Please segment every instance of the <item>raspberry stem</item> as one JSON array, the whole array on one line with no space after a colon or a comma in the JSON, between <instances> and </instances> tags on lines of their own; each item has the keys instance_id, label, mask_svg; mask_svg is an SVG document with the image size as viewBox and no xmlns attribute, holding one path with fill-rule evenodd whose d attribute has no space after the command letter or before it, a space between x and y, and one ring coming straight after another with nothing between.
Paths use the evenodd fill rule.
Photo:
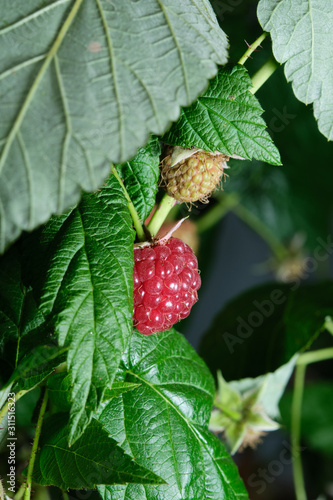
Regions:
<instances>
[{"instance_id":1,"label":"raspberry stem","mask_svg":"<svg viewBox=\"0 0 333 500\"><path fill-rule=\"evenodd\" d=\"M153 238L156 235L161 227L170 211L173 207L177 203L175 199L166 194L163 197L159 206L155 212L147 228Z\"/></svg>"},{"instance_id":2,"label":"raspberry stem","mask_svg":"<svg viewBox=\"0 0 333 500\"><path fill-rule=\"evenodd\" d=\"M251 79L253 87L250 91L253 94L265 83L278 67L279 65L275 60L272 55L264 64L255 74ZM256 41L251 44L243 55L238 62L239 65L244 65L247 60L251 55L257 48L266 37L269 33L264 32Z\"/></svg>"},{"instance_id":3,"label":"raspberry stem","mask_svg":"<svg viewBox=\"0 0 333 500\"><path fill-rule=\"evenodd\" d=\"M252 94L255 94L260 87L265 83L278 67L279 65L275 60L273 56L271 56L261 68L251 77L253 88L249 89Z\"/></svg>"},{"instance_id":4,"label":"raspberry stem","mask_svg":"<svg viewBox=\"0 0 333 500\"><path fill-rule=\"evenodd\" d=\"M251 55L257 48L266 37L269 34L266 32L264 32L257 40L250 45L249 44L248 48L244 54L240 59L238 62L239 65L244 65L244 64Z\"/></svg>"},{"instance_id":5,"label":"raspberry stem","mask_svg":"<svg viewBox=\"0 0 333 500\"><path fill-rule=\"evenodd\" d=\"M112 164L112 172L118 181L123 190L125 196L128 202L128 206L133 222L137 235L139 241L145 242L146 238L143 228L136 210L130 197L123 182L122 181L115 167Z\"/></svg>"}]
</instances>

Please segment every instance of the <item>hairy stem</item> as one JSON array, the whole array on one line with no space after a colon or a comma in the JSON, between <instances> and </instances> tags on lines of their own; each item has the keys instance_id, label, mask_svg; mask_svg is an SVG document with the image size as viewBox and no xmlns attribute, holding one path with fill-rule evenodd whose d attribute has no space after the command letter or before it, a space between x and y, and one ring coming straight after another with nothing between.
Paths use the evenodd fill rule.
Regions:
<instances>
[{"instance_id":1,"label":"hairy stem","mask_svg":"<svg viewBox=\"0 0 333 500\"><path fill-rule=\"evenodd\" d=\"M279 65L275 60L273 56L271 56L261 68L251 77L253 88L249 89L252 94L255 94L260 87L264 84L275 71L279 66Z\"/></svg>"},{"instance_id":2,"label":"hairy stem","mask_svg":"<svg viewBox=\"0 0 333 500\"><path fill-rule=\"evenodd\" d=\"M170 211L176 203L175 199L165 194L163 197L159 206L156 210L147 228L153 238L157 234L162 225Z\"/></svg>"},{"instance_id":3,"label":"hairy stem","mask_svg":"<svg viewBox=\"0 0 333 500\"><path fill-rule=\"evenodd\" d=\"M38 445L44 416L48 400L48 393L46 388L44 395L41 407L38 418L35 435L30 458L28 468L26 483L26 488L24 496L24 500L30 500L31 490L32 476Z\"/></svg>"},{"instance_id":4,"label":"hairy stem","mask_svg":"<svg viewBox=\"0 0 333 500\"><path fill-rule=\"evenodd\" d=\"M239 65L244 65L245 62L263 41L266 37L267 37L268 33L264 32L257 40L250 45L244 54L240 59L238 62Z\"/></svg>"},{"instance_id":5,"label":"hairy stem","mask_svg":"<svg viewBox=\"0 0 333 500\"><path fill-rule=\"evenodd\" d=\"M112 167L112 171L114 175L118 181L123 190L123 191L128 202L128 205L129 209L139 241L145 241L146 237L143 228L136 210L130 197L117 171L115 167L113 165Z\"/></svg>"},{"instance_id":6,"label":"hairy stem","mask_svg":"<svg viewBox=\"0 0 333 500\"><path fill-rule=\"evenodd\" d=\"M293 463L293 474L296 496L297 500L307 500L304 482L300 450L301 417L302 403L306 365L302 365L297 364L296 367L294 389L292 402L291 425L291 439Z\"/></svg>"}]
</instances>

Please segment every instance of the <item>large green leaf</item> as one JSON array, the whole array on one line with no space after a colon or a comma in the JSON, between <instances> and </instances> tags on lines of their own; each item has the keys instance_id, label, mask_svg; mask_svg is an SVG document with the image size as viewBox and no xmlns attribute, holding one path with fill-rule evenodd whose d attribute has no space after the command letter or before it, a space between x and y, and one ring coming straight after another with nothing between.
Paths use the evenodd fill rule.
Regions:
<instances>
[{"instance_id":1,"label":"large green leaf","mask_svg":"<svg viewBox=\"0 0 333 500\"><path fill-rule=\"evenodd\" d=\"M293 89L297 98L306 104L313 104L314 114L318 122L319 129L328 139L333 140L333 37L331 28L333 24L333 10L330 0L299 0L291 2L290 0L260 0L258 7L258 17L263 29L270 32L273 43L273 51L276 58L280 63L285 63L285 74L288 81L292 81Z\"/></svg>"},{"instance_id":2,"label":"large green leaf","mask_svg":"<svg viewBox=\"0 0 333 500\"><path fill-rule=\"evenodd\" d=\"M134 236L126 199L120 185L112 174L105 186L98 193L84 196L79 206L61 217L53 218L47 226L29 242L30 251L29 268L30 280L39 296L40 310L53 321L60 345L69 345L67 365L72 377L72 404L69 439L70 444L79 437L91 418L91 412L95 410L102 398L105 387L111 387L118 365L132 329L132 292L133 244Z\"/></svg>"},{"instance_id":3,"label":"large green leaf","mask_svg":"<svg viewBox=\"0 0 333 500\"><path fill-rule=\"evenodd\" d=\"M129 347L127 355L123 357L125 381L140 383L140 387L111 400L102 411L99 418L113 438L117 440L126 451L134 456L137 463L161 476L168 484L159 486L148 486L100 487L99 491L104 499L156 499L167 498L187 500L192 498L209 499L227 498L231 500L247 496L234 464L221 443L207 428L213 401L214 389L213 380L206 366L185 339L173 330L147 337L134 332Z\"/></svg>"},{"instance_id":4,"label":"large green leaf","mask_svg":"<svg viewBox=\"0 0 333 500\"><path fill-rule=\"evenodd\" d=\"M108 434L101 424L95 420L90 423L83 435L73 446L69 447L67 442L68 428L68 415L63 413L57 413L44 422L40 450L37 455L33 475L34 482L45 485L54 485L64 489L70 488L74 489L93 488L98 484L122 484L129 483L158 484L164 482L158 476L135 463L131 457L126 454Z\"/></svg>"},{"instance_id":5,"label":"large green leaf","mask_svg":"<svg viewBox=\"0 0 333 500\"><path fill-rule=\"evenodd\" d=\"M325 318L333 313L332 299L333 295L333 282L329 283L302 287L295 289L295 285L266 284L247 291L229 302L221 312L217 315L209 329L203 337L199 351L214 374L220 369L227 380L235 380L250 377L256 377L275 370L289 361L296 353L309 347L320 331L324 329Z\"/></svg>"},{"instance_id":6,"label":"large green leaf","mask_svg":"<svg viewBox=\"0 0 333 500\"><path fill-rule=\"evenodd\" d=\"M0 6L0 104L3 111L0 129L0 213L1 217L0 252L24 230L30 230L47 220L52 213L60 213L78 201L82 190L94 191L107 175L110 161L117 163L126 161L135 155L136 150L147 142L150 132L161 135L172 121L178 118L181 106L189 105L204 89L208 80L217 73L216 64L225 64L227 59L227 39L217 22L208 0L151 0L144 2L135 2L128 0L54 0L45 4L44 0L31 0L23 3L19 9L8 1Z\"/></svg>"},{"instance_id":7,"label":"large green leaf","mask_svg":"<svg viewBox=\"0 0 333 500\"><path fill-rule=\"evenodd\" d=\"M165 142L189 148L195 146L208 151L219 151L230 156L235 154L248 159L253 158L277 165L281 164L279 153L266 129L266 125L261 116L263 111L258 100L249 90L252 86L251 81L246 69L242 66L236 66L231 69L221 69L218 74L210 83L205 93L201 96L188 108L183 108L180 118L163 138Z\"/></svg>"},{"instance_id":8,"label":"large green leaf","mask_svg":"<svg viewBox=\"0 0 333 500\"><path fill-rule=\"evenodd\" d=\"M150 213L154 205L158 188L160 155L160 145L157 138L152 138L145 148L139 149L136 156L132 160L117 166L120 172L127 190L141 220L144 221Z\"/></svg>"},{"instance_id":9,"label":"large green leaf","mask_svg":"<svg viewBox=\"0 0 333 500\"><path fill-rule=\"evenodd\" d=\"M57 345L42 346L40 345L35 347L32 351L25 355L16 367L7 383L5 385L0 392L0 408L2 408L8 398L8 393L13 392L17 394L21 390L26 391L30 391L35 388L44 381L47 377L51 375L55 367L65 360L64 348L60 349Z\"/></svg>"},{"instance_id":10,"label":"large green leaf","mask_svg":"<svg viewBox=\"0 0 333 500\"><path fill-rule=\"evenodd\" d=\"M47 379L47 385L49 398L57 409L57 411L70 411L72 403L71 394L72 386L70 373L58 373ZM130 383L122 381L114 381L111 388L106 388L104 395L104 399L105 401L118 396L137 387L140 384Z\"/></svg>"}]
</instances>

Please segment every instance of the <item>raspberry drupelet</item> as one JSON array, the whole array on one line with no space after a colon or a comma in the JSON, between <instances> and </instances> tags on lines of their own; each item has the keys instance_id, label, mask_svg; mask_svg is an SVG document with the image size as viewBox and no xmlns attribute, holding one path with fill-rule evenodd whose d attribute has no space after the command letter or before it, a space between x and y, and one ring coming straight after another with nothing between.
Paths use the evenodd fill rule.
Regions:
<instances>
[{"instance_id":1,"label":"raspberry drupelet","mask_svg":"<svg viewBox=\"0 0 333 500\"><path fill-rule=\"evenodd\" d=\"M165 243L134 249L134 260L133 281L134 285L133 300L134 304L133 323L140 333L147 335L167 330L180 320L188 316L193 305L198 300L197 291L201 284L197 260L191 248L178 238L171 238Z\"/></svg>"}]
</instances>

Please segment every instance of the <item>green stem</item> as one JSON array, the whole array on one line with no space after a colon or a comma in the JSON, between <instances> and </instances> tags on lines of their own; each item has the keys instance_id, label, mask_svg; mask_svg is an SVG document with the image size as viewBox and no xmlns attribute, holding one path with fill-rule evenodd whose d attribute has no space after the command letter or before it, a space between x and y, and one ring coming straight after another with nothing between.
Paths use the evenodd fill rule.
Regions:
<instances>
[{"instance_id":1,"label":"green stem","mask_svg":"<svg viewBox=\"0 0 333 500\"><path fill-rule=\"evenodd\" d=\"M45 412L48 400L48 393L46 388L44 395L37 423L34 441L33 443L32 450L29 462L26 483L27 487L24 496L24 500L30 500L31 491L32 475L38 446L42 425Z\"/></svg>"},{"instance_id":2,"label":"green stem","mask_svg":"<svg viewBox=\"0 0 333 500\"><path fill-rule=\"evenodd\" d=\"M294 389L292 402L291 425L291 435L293 463L293 474L295 487L295 491L297 500L307 500L303 474L300 450L301 422L302 401L303 397L306 366L309 364L333 358L333 347L331 347L301 354L298 358L296 364Z\"/></svg>"},{"instance_id":3,"label":"green stem","mask_svg":"<svg viewBox=\"0 0 333 500\"><path fill-rule=\"evenodd\" d=\"M269 33L264 32L255 42L250 45L244 54L240 59L238 62L239 65L243 65L250 56L264 40L268 34Z\"/></svg>"},{"instance_id":4,"label":"green stem","mask_svg":"<svg viewBox=\"0 0 333 500\"><path fill-rule=\"evenodd\" d=\"M7 402L3 407L0 412L0 426L3 419L7 413L8 409L9 402ZM22 391L18 391L15 395L15 402L16 402L24 395L28 392L30 391L28 390L20 390Z\"/></svg>"},{"instance_id":5,"label":"green stem","mask_svg":"<svg viewBox=\"0 0 333 500\"><path fill-rule=\"evenodd\" d=\"M67 492L63 490L62 489L62 493L64 500L69 500L69 497Z\"/></svg>"},{"instance_id":6,"label":"green stem","mask_svg":"<svg viewBox=\"0 0 333 500\"><path fill-rule=\"evenodd\" d=\"M52 374L52 375L55 374L62 373L66 371L67 371L67 362L63 362L59 364L54 370Z\"/></svg>"},{"instance_id":7,"label":"green stem","mask_svg":"<svg viewBox=\"0 0 333 500\"><path fill-rule=\"evenodd\" d=\"M275 71L278 67L279 66L277 62L275 60L273 56L271 56L261 68L251 77L253 88L249 89L252 94L255 94L260 87L264 84Z\"/></svg>"},{"instance_id":8,"label":"green stem","mask_svg":"<svg viewBox=\"0 0 333 500\"><path fill-rule=\"evenodd\" d=\"M26 486L26 482L23 482L18 491L16 493L13 498L13 500L19 500L23 497L25 490Z\"/></svg>"},{"instance_id":9,"label":"green stem","mask_svg":"<svg viewBox=\"0 0 333 500\"><path fill-rule=\"evenodd\" d=\"M300 355L298 359L296 364L299 365L307 365L312 363L329 359L333 358L333 347L329 347L331 348L326 348L310 352L307 352Z\"/></svg>"},{"instance_id":10,"label":"green stem","mask_svg":"<svg viewBox=\"0 0 333 500\"><path fill-rule=\"evenodd\" d=\"M292 403L291 426L291 439L293 463L293 474L295 487L295 491L297 500L307 500L304 482L300 450L301 419L302 401L303 396L306 365L301 364L297 364L296 367L294 389Z\"/></svg>"},{"instance_id":11,"label":"green stem","mask_svg":"<svg viewBox=\"0 0 333 500\"><path fill-rule=\"evenodd\" d=\"M156 210L147 228L153 238L157 234L162 225L170 211L176 203L175 199L165 194L163 197L159 206Z\"/></svg>"},{"instance_id":12,"label":"green stem","mask_svg":"<svg viewBox=\"0 0 333 500\"><path fill-rule=\"evenodd\" d=\"M204 232L214 225L239 203L239 199L238 195L234 194L223 194L223 196L215 206L211 209L196 222L197 230L199 234Z\"/></svg>"},{"instance_id":13,"label":"green stem","mask_svg":"<svg viewBox=\"0 0 333 500\"><path fill-rule=\"evenodd\" d=\"M129 209L139 241L145 241L146 237L143 228L136 210L130 197L117 171L115 167L112 164L112 171L122 188L126 198L128 202L128 205Z\"/></svg>"},{"instance_id":14,"label":"green stem","mask_svg":"<svg viewBox=\"0 0 333 500\"><path fill-rule=\"evenodd\" d=\"M233 207L232 210L236 215L250 227L268 244L272 251L279 260L283 260L288 254L288 251L271 230L257 217L248 210L242 205L238 204Z\"/></svg>"}]
</instances>

